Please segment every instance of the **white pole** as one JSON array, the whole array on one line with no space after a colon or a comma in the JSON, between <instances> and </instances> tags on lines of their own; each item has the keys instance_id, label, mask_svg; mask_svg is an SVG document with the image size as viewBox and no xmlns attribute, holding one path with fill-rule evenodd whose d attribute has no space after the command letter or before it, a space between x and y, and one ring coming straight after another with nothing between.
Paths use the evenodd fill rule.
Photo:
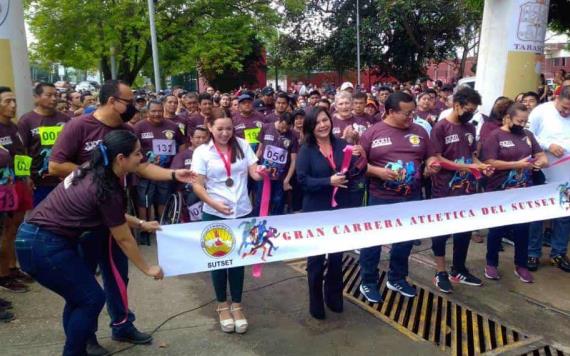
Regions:
<instances>
[{"instance_id":1,"label":"white pole","mask_svg":"<svg viewBox=\"0 0 570 356\"><path fill-rule=\"evenodd\" d=\"M116 80L117 78L117 71L115 53L115 47L113 46L110 47L110 51L111 57L110 56L111 66L111 74L112 80Z\"/></svg>"},{"instance_id":2,"label":"white pole","mask_svg":"<svg viewBox=\"0 0 570 356\"><path fill-rule=\"evenodd\" d=\"M359 0L356 0L356 25L357 47L357 85L360 90L361 82L361 73L360 54L360 36L359 29L360 25L359 8Z\"/></svg>"},{"instance_id":3,"label":"white pole","mask_svg":"<svg viewBox=\"0 0 570 356\"><path fill-rule=\"evenodd\" d=\"M155 15L154 4L154 0L148 0L149 16L151 36L152 53L153 57L153 63L155 82L155 88L156 92L161 91L160 73L157 42L154 13Z\"/></svg>"}]
</instances>

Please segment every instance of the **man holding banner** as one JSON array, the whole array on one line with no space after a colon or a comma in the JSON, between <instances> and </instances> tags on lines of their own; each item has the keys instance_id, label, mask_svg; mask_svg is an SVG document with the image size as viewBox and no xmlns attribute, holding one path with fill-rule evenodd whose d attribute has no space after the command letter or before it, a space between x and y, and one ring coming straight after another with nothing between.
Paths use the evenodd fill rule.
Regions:
<instances>
[{"instance_id":1,"label":"man holding banner","mask_svg":"<svg viewBox=\"0 0 570 356\"><path fill-rule=\"evenodd\" d=\"M543 150L548 153L552 164L569 157L570 153L570 86L564 86L560 94L553 102L547 102L535 108L529 116L530 130L535 136ZM552 248L550 253L551 263L566 272L570 272L570 261L567 256L567 248L570 236L570 216L553 220L553 231L551 239L551 244ZM529 270L535 270L538 268L542 247L542 230L530 234L529 241Z\"/></svg>"},{"instance_id":2,"label":"man holding banner","mask_svg":"<svg viewBox=\"0 0 570 356\"><path fill-rule=\"evenodd\" d=\"M27 153L32 159L31 172L31 176L34 183L34 198L33 205L36 206L58 185L60 181L59 177L49 175L48 167L53 145L54 145L65 123L69 121L70 117L56 110L57 98L58 94L54 85L50 83L40 83L34 89L34 96L36 104L35 109L30 112L25 114L19 119L18 124L19 133Z\"/></svg>"},{"instance_id":3,"label":"man holding banner","mask_svg":"<svg viewBox=\"0 0 570 356\"><path fill-rule=\"evenodd\" d=\"M368 159L368 173L370 177L368 205L381 205L398 203L417 200L421 200L421 181L422 173L419 168L426 162L426 174L434 174L440 169L434 164L435 158L428 134L421 126L413 123L413 115L415 108L415 103L413 97L406 93L398 92L391 95L386 101L385 106L387 115L385 119L371 127L362 135L360 143L364 150ZM408 260L413 244L413 240L392 244L387 287L407 297L415 297L417 290L406 281L408 273ZM376 303L381 300L378 283L379 278L378 265L380 260L381 246L368 247L360 250L361 279L360 292L371 302Z\"/></svg>"}]
</instances>

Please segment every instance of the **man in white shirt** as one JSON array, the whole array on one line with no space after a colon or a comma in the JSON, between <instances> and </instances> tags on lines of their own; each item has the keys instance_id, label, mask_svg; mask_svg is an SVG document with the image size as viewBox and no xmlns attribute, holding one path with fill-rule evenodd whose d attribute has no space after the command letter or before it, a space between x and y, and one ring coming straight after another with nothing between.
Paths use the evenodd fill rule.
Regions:
<instances>
[{"instance_id":1,"label":"man in white shirt","mask_svg":"<svg viewBox=\"0 0 570 356\"><path fill-rule=\"evenodd\" d=\"M570 86L564 86L560 94L554 101L541 104L532 111L529 117L530 129L543 149L549 155L550 163L570 154ZM570 236L570 216L553 220L553 230L551 240L552 249L550 255L552 264L557 266L562 270L566 272L570 272L570 261L567 256L567 248ZM536 270L538 267L542 244L542 227L540 223L532 225L531 232L529 238L529 257L528 266L529 270Z\"/></svg>"}]
</instances>

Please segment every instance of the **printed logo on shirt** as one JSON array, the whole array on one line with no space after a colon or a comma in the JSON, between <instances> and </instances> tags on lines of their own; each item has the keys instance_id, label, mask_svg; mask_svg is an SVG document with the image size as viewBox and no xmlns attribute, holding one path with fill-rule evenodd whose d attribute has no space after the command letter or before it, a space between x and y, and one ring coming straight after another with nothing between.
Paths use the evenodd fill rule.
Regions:
<instances>
[{"instance_id":1,"label":"printed logo on shirt","mask_svg":"<svg viewBox=\"0 0 570 356\"><path fill-rule=\"evenodd\" d=\"M245 124L241 123L243 124L239 124L235 126L235 130L241 130L245 129Z\"/></svg>"},{"instance_id":2,"label":"printed logo on shirt","mask_svg":"<svg viewBox=\"0 0 570 356\"><path fill-rule=\"evenodd\" d=\"M469 133L465 133L465 135L470 146L471 145L472 145L475 139L473 134Z\"/></svg>"},{"instance_id":3,"label":"printed logo on shirt","mask_svg":"<svg viewBox=\"0 0 570 356\"><path fill-rule=\"evenodd\" d=\"M445 139L445 145L450 144L461 141L460 140L459 137L457 134L451 134L453 135L446 136Z\"/></svg>"},{"instance_id":4,"label":"printed logo on shirt","mask_svg":"<svg viewBox=\"0 0 570 356\"><path fill-rule=\"evenodd\" d=\"M421 143L421 137L417 135L413 134L408 134L410 135L405 135L407 136L409 141L412 145L412 146L416 147L420 145Z\"/></svg>"},{"instance_id":5,"label":"printed logo on shirt","mask_svg":"<svg viewBox=\"0 0 570 356\"><path fill-rule=\"evenodd\" d=\"M190 167L192 163L192 159L190 158L186 159L184 161L184 166L188 168L189 167Z\"/></svg>"},{"instance_id":6,"label":"printed logo on shirt","mask_svg":"<svg viewBox=\"0 0 570 356\"><path fill-rule=\"evenodd\" d=\"M371 148L374 148L379 147L392 145L391 139L390 137L387 137L383 138L379 138L374 140L371 145Z\"/></svg>"},{"instance_id":7,"label":"printed logo on shirt","mask_svg":"<svg viewBox=\"0 0 570 356\"><path fill-rule=\"evenodd\" d=\"M333 127L332 132L335 135L337 135L341 133L341 131L339 127Z\"/></svg>"},{"instance_id":8,"label":"printed logo on shirt","mask_svg":"<svg viewBox=\"0 0 570 356\"><path fill-rule=\"evenodd\" d=\"M141 134L141 138L144 139L153 139L154 137L154 136L152 132L144 132Z\"/></svg>"},{"instance_id":9,"label":"printed logo on shirt","mask_svg":"<svg viewBox=\"0 0 570 356\"><path fill-rule=\"evenodd\" d=\"M36 127L36 128L30 130L32 136L36 136L40 134L39 133L40 127Z\"/></svg>"},{"instance_id":10,"label":"printed logo on shirt","mask_svg":"<svg viewBox=\"0 0 570 356\"><path fill-rule=\"evenodd\" d=\"M65 190L66 189L67 189L72 185L72 181L75 174L75 172L73 172L67 176L64 180L63 182Z\"/></svg>"},{"instance_id":11,"label":"printed logo on shirt","mask_svg":"<svg viewBox=\"0 0 570 356\"><path fill-rule=\"evenodd\" d=\"M508 148L515 147L514 143L510 140L506 140L508 141L501 141L499 142L499 146L503 148Z\"/></svg>"},{"instance_id":12,"label":"printed logo on shirt","mask_svg":"<svg viewBox=\"0 0 570 356\"><path fill-rule=\"evenodd\" d=\"M270 134L266 134L265 136L264 134L264 140L269 141L274 141L274 136Z\"/></svg>"},{"instance_id":13,"label":"printed logo on shirt","mask_svg":"<svg viewBox=\"0 0 570 356\"><path fill-rule=\"evenodd\" d=\"M529 147L532 147L532 143L529 137L527 135L524 140L525 140L525 141Z\"/></svg>"},{"instance_id":14,"label":"printed logo on shirt","mask_svg":"<svg viewBox=\"0 0 570 356\"><path fill-rule=\"evenodd\" d=\"M256 121L255 124L258 128L262 128L263 124L262 122L258 121Z\"/></svg>"},{"instance_id":15,"label":"printed logo on shirt","mask_svg":"<svg viewBox=\"0 0 570 356\"><path fill-rule=\"evenodd\" d=\"M0 139L0 145L4 146L13 144L12 138L10 136L6 136L1 138Z\"/></svg>"},{"instance_id":16,"label":"printed logo on shirt","mask_svg":"<svg viewBox=\"0 0 570 356\"><path fill-rule=\"evenodd\" d=\"M292 142L288 139L284 139L283 141L283 145L286 149L289 148L289 147L291 143Z\"/></svg>"},{"instance_id":17,"label":"printed logo on shirt","mask_svg":"<svg viewBox=\"0 0 570 356\"><path fill-rule=\"evenodd\" d=\"M171 130L163 130L162 132L166 138L166 139L171 140L174 138L175 132Z\"/></svg>"},{"instance_id":18,"label":"printed logo on shirt","mask_svg":"<svg viewBox=\"0 0 570 356\"><path fill-rule=\"evenodd\" d=\"M84 147L84 151L88 151L87 152L91 151L97 147L102 140L97 140L93 141L90 141L86 142Z\"/></svg>"}]
</instances>

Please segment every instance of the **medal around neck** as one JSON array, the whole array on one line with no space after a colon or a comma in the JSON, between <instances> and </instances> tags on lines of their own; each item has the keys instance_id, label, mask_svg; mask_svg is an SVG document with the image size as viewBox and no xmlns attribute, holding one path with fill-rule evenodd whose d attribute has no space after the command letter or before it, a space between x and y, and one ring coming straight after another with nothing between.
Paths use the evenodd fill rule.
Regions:
<instances>
[{"instance_id":1,"label":"medal around neck","mask_svg":"<svg viewBox=\"0 0 570 356\"><path fill-rule=\"evenodd\" d=\"M225 182L226 186L228 187L232 187L234 184L234 182L232 178L230 177L228 177Z\"/></svg>"}]
</instances>

